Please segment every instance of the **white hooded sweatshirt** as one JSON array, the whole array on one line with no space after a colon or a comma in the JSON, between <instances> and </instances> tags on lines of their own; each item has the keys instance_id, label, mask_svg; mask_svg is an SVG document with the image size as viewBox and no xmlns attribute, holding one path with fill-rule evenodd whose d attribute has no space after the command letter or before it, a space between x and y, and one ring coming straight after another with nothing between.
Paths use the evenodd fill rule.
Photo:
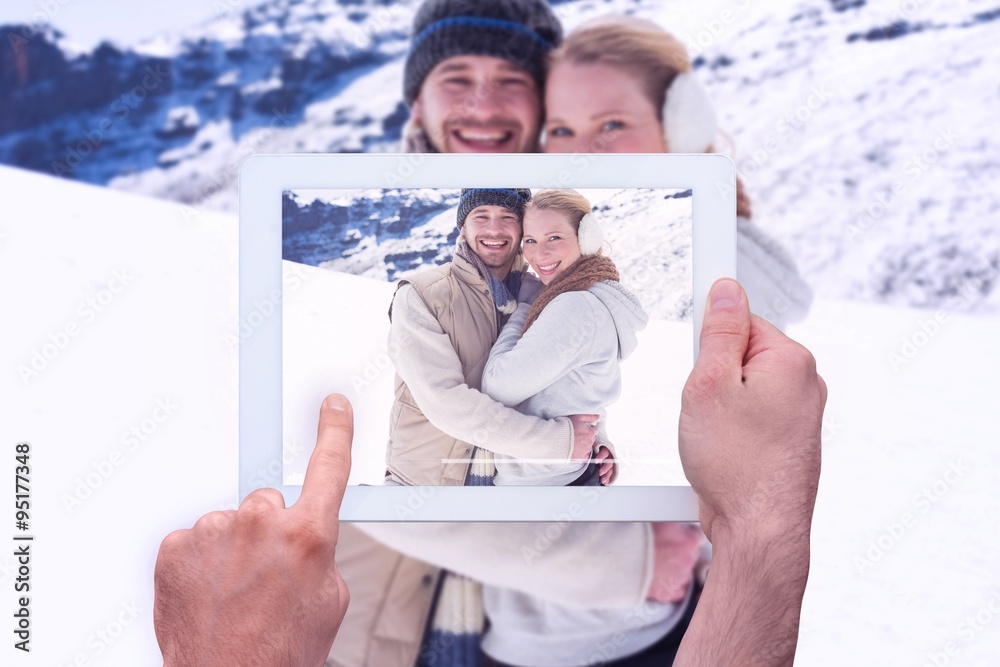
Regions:
<instances>
[{"instance_id":1,"label":"white hooded sweatshirt","mask_svg":"<svg viewBox=\"0 0 1000 667\"><path fill-rule=\"evenodd\" d=\"M621 391L620 362L633 353L637 345L636 333L646 327L648 317L636 297L617 281L603 281L586 290L562 293L550 302L523 336L522 331L530 309L527 303L520 304L503 329L493 347L482 377L482 391L496 400L525 414L546 418L583 414L599 414L603 420L607 407L619 398ZM495 485L566 485L579 477L588 464L584 461L561 462L519 459L497 454L495 460L497 471Z\"/></svg>"}]
</instances>

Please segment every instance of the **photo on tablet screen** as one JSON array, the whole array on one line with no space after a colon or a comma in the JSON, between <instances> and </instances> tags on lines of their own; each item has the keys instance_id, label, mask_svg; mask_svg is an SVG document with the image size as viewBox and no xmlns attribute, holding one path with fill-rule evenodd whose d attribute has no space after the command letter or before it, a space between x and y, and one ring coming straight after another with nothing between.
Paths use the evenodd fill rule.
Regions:
<instances>
[{"instance_id":1,"label":"photo on tablet screen","mask_svg":"<svg viewBox=\"0 0 1000 667\"><path fill-rule=\"evenodd\" d=\"M550 452L567 444L531 441L546 429L522 431L516 442L498 442L496 410L514 410L541 420L587 412L601 415L599 423L617 465L613 486L687 486L676 446L681 391L693 364L692 192L684 189L472 189L408 188L402 189L285 189L282 194L282 415L285 484L301 485L311 444L315 437L315 407L331 390L346 394L355 408L356 434L350 485L408 484L583 485L600 483L595 463L552 458ZM449 362L463 356L480 355L480 363L463 363L468 382L492 398L468 450L440 446L446 439L462 440L443 423L430 430L413 425L430 413L447 422L457 405L420 407L419 392ZM507 273L507 281L478 282L495 318L480 303L450 308L426 273L455 260L468 270ZM480 330L475 349L440 354L441 341L450 342L448 329L470 325ZM409 283L398 294L423 306L422 314L394 303L397 329L420 326L421 336L390 335L390 308L400 283ZM539 305L518 305L510 288L518 285L512 273L523 266L518 293L525 300L538 293ZM571 210L582 201L593 210L576 231ZM460 232L458 212L463 211L466 234ZM401 375L414 375L412 393ZM466 425L480 415L460 415ZM460 238L473 240L461 251Z\"/></svg>"}]
</instances>

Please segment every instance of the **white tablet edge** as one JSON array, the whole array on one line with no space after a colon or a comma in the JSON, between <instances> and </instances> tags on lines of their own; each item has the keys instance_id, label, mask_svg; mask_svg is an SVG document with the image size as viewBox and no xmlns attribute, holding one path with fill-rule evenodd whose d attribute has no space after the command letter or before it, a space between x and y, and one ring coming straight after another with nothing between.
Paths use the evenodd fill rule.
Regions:
<instances>
[{"instance_id":1,"label":"white tablet edge","mask_svg":"<svg viewBox=\"0 0 1000 667\"><path fill-rule=\"evenodd\" d=\"M240 166L239 297L241 322L262 299L276 304L274 310L239 338L239 498L264 485L280 490L289 506L298 498L301 487L282 484L281 265L281 193L287 189L443 187L447 188L509 186L512 174L528 188L691 188L693 196L694 356L709 288L718 277L736 277L735 164L726 156L715 154L521 154L503 155L433 154L260 154L247 157ZM697 521L697 499L689 486L587 487L416 487L348 486L341 510L341 521Z\"/></svg>"}]
</instances>

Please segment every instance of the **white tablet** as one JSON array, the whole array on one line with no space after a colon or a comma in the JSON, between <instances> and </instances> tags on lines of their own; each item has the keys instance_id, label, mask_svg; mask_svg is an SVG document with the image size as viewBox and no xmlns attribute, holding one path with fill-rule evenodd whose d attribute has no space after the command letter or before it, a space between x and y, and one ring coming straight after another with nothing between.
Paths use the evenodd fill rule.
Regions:
<instances>
[{"instance_id":1,"label":"white tablet","mask_svg":"<svg viewBox=\"0 0 1000 667\"><path fill-rule=\"evenodd\" d=\"M716 278L736 276L735 177L732 160L720 155L494 155L304 154L252 156L242 163L240 175L240 497L263 486L281 489L289 505L297 499L315 437L319 406L327 393L344 393L354 405L355 425L352 472L342 507L343 521L697 521L697 501L683 473L676 445L681 392L693 364L706 296ZM589 202L603 235L602 253L613 261L630 304L638 303L648 322L616 329L627 352L606 366L619 376L618 391L601 389L604 429L614 448L618 477L609 485L594 484L593 467L565 460L521 459L537 445L524 441L490 445L507 453L491 464L481 443L447 451L408 441L436 437L467 441L472 414L435 407L435 431L398 425L401 400L411 421L425 419L417 399L432 374L462 361L437 347L430 362L421 342L390 346L390 305L401 281L421 299L429 297L419 276L454 261L463 189L487 194L518 189L528 201L548 189L574 190ZM483 434L499 423L560 418L538 414L540 398L509 405L487 396L482 406ZM422 479L442 480L408 485L406 473L387 474L411 448L425 453L419 463ZM491 487L462 484L453 471L471 469L505 471ZM480 306L463 306L466 318L492 318L494 328L504 322ZM438 322L410 313L394 326L436 327ZM558 471L562 483L536 482L525 470ZM533 368L507 364L504 371L532 379ZM410 393L403 374L424 368ZM514 347L528 341L528 329L515 331ZM534 322L558 323L542 309ZM427 315L445 311L420 301ZM601 317L602 326L622 326L612 317ZM563 374L588 377L581 369L567 368ZM448 475L436 475L436 465L450 466ZM584 383L575 393L595 393ZM457 388L466 401L472 388ZM581 465L579 478L566 466ZM456 324L443 322L441 336ZM607 383L602 374L589 381Z\"/></svg>"}]
</instances>

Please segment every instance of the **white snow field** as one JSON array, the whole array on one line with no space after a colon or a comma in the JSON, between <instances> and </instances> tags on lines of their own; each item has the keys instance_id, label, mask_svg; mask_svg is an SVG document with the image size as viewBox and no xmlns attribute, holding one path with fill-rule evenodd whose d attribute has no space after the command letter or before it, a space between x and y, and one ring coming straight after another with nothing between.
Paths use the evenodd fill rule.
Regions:
<instances>
[{"instance_id":1,"label":"white snow field","mask_svg":"<svg viewBox=\"0 0 1000 667\"><path fill-rule=\"evenodd\" d=\"M394 370L387 351L389 324L387 312L395 286L390 282L284 261L285 283L292 286L283 298L283 425L286 464L284 470L286 483L301 484L308 458L296 455L315 437L315 408L329 392L332 379L347 378L350 391L343 391L352 401L358 423L367 425L356 437L350 484L383 484L389 416L393 398ZM638 350L622 365L622 398L608 409L608 431L618 450L621 467L617 485L686 485L677 450L677 423L680 405L680 393L692 363L692 327L690 323L654 321L639 336Z\"/></svg>"},{"instance_id":2,"label":"white snow field","mask_svg":"<svg viewBox=\"0 0 1000 667\"><path fill-rule=\"evenodd\" d=\"M237 219L230 215L202 214L195 217L175 203L79 184L0 166L0 190L5 196L0 224L0 298L2 354L0 438L12 477L15 442L31 442L31 532L33 536L31 607L33 635L30 655L14 649L11 640L0 649L0 665L135 667L162 663L152 626L152 571L160 541L173 529L189 527L206 511L236 507L238 446L237 323ZM9 540L0 554L0 586L5 592L5 616L12 612L17 563ZM7 495L11 510L7 541L13 532L13 500Z\"/></svg>"},{"instance_id":3,"label":"white snow field","mask_svg":"<svg viewBox=\"0 0 1000 667\"><path fill-rule=\"evenodd\" d=\"M189 526L206 511L234 507L237 491L237 220L230 215L193 213L181 205L0 167L0 182L8 196L0 226L4 371L0 381L0 400L7 410L0 424L0 443L32 442L32 530L37 536L32 601L37 643L26 664L69 665L80 657L108 667L154 664L159 659L151 621L153 564L159 541L173 529ZM805 601L797 665L932 665L930 654L953 665L991 667L999 654L1000 538L997 526L1000 417L994 379L1000 375L1000 321L991 317L944 313L935 331L935 311L884 307L819 298L808 319L790 331L813 351L830 389L823 470L814 524L812 568ZM332 375L302 391L301 420L316 412L323 394L336 391L361 399L347 375ZM385 429L385 412L359 409L358 437ZM0 555L0 585L11 585L14 561ZM42 356L38 376L18 372L30 368L36 351ZM897 351L906 362L894 369L888 355ZM380 341L371 339L369 351L377 361ZM320 332L308 345L325 346ZM303 284L321 293L321 281ZM302 434L307 451L314 435Z\"/></svg>"}]
</instances>

